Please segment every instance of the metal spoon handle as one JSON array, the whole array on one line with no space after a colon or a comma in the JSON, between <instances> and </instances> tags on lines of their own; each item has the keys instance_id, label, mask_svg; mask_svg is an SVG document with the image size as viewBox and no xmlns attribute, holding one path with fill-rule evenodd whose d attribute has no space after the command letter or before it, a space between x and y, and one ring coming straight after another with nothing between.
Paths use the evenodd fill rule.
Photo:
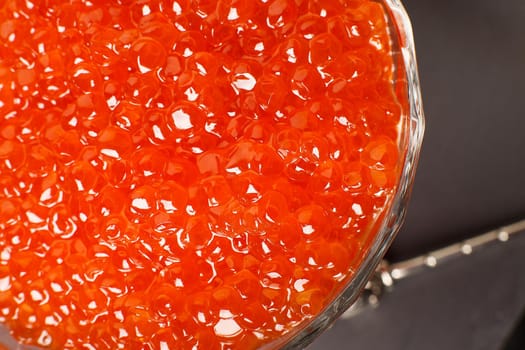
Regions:
<instances>
[{"instance_id":1,"label":"metal spoon handle","mask_svg":"<svg viewBox=\"0 0 525 350\"><path fill-rule=\"evenodd\" d=\"M345 318L351 317L365 308L369 306L377 306L383 294L387 291L391 290L396 282L407 277L429 270L445 262L462 256L466 256L470 255L474 252L495 244L505 243L518 236L525 233L525 219L494 229L471 238L400 262L390 264L385 260L379 265L364 289L361 296L354 305L345 312L342 317Z\"/></svg>"}]
</instances>

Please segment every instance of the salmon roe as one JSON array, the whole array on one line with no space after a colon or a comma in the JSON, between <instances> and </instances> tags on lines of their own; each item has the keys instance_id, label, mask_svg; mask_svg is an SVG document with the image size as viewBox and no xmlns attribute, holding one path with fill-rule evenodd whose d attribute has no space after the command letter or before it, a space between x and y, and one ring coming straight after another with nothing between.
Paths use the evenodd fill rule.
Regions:
<instances>
[{"instance_id":1,"label":"salmon roe","mask_svg":"<svg viewBox=\"0 0 525 350\"><path fill-rule=\"evenodd\" d=\"M399 180L401 159L398 141L406 110L393 88L394 63L385 10L373 0L4 0L0 6L0 319L20 342L50 349L254 349L282 336L318 314L358 269Z\"/></svg>"}]
</instances>

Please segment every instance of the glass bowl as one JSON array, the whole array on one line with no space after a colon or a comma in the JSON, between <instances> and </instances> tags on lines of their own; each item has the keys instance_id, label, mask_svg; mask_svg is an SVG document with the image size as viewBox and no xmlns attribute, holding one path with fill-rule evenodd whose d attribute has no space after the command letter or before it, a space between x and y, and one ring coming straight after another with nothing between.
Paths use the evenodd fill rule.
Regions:
<instances>
[{"instance_id":1,"label":"glass bowl","mask_svg":"<svg viewBox=\"0 0 525 350\"><path fill-rule=\"evenodd\" d=\"M364 239L360 265L342 282L334 296L318 315L297 325L290 331L279 338L262 346L261 349L302 349L312 342L315 338L335 321L357 298L391 243L403 222L415 173L424 131L424 120L411 25L408 16L399 0L376 0L383 7L387 17L394 63L394 78L392 83L403 110L402 125L398 125L400 131L398 140L403 166L396 188L395 194L390 197L386 206L376 219L373 227ZM9 333L5 327L0 326L0 345L6 345L10 349L27 350L36 348L31 346L20 345L10 337Z\"/></svg>"}]
</instances>

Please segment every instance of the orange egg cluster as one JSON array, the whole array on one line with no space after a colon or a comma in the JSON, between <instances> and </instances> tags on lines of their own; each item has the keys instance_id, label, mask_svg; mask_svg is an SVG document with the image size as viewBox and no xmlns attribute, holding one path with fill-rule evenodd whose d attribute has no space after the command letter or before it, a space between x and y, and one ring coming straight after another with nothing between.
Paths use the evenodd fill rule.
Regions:
<instances>
[{"instance_id":1,"label":"orange egg cluster","mask_svg":"<svg viewBox=\"0 0 525 350\"><path fill-rule=\"evenodd\" d=\"M3 0L0 5L0 319L20 342L52 349L254 349L277 338L318 314L360 265L376 223L396 188L400 172L399 127L405 114L393 87L394 68L385 13L379 2L368 0Z\"/></svg>"}]
</instances>

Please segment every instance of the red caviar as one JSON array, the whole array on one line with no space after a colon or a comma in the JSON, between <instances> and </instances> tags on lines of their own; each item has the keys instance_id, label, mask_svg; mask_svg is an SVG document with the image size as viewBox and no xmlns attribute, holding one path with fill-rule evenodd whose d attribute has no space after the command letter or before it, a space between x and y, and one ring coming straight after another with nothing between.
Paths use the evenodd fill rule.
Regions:
<instances>
[{"instance_id":1,"label":"red caviar","mask_svg":"<svg viewBox=\"0 0 525 350\"><path fill-rule=\"evenodd\" d=\"M366 0L4 0L0 6L0 319L20 342L53 349L252 349L278 338L320 312L359 267L376 224L398 182L400 159L397 139L404 112L393 86L393 57L385 12L378 2Z\"/></svg>"}]
</instances>

